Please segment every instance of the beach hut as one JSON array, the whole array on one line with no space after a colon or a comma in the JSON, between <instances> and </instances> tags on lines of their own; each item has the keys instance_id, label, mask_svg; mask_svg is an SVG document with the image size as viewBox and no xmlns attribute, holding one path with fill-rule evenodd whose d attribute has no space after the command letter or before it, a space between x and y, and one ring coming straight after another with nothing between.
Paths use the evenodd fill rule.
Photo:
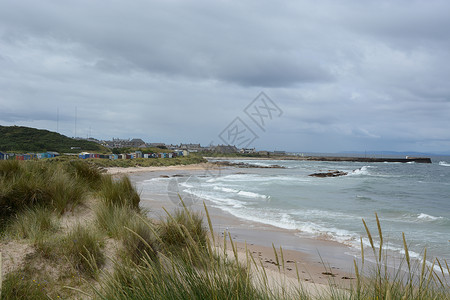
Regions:
<instances>
[{"instance_id":1,"label":"beach hut","mask_svg":"<svg viewBox=\"0 0 450 300\"><path fill-rule=\"evenodd\" d=\"M4 160L8 159L7 156L7 154L2 152L0 152L0 160Z\"/></svg>"},{"instance_id":2,"label":"beach hut","mask_svg":"<svg viewBox=\"0 0 450 300\"><path fill-rule=\"evenodd\" d=\"M77 156L81 159L86 159L90 158L90 153L86 152L83 152L81 153Z\"/></svg>"},{"instance_id":3,"label":"beach hut","mask_svg":"<svg viewBox=\"0 0 450 300\"><path fill-rule=\"evenodd\" d=\"M140 151L136 151L134 154L134 158L142 158L142 152Z\"/></svg>"},{"instance_id":4,"label":"beach hut","mask_svg":"<svg viewBox=\"0 0 450 300\"><path fill-rule=\"evenodd\" d=\"M48 150L47 155L48 158L52 158L61 155L57 152L49 151Z\"/></svg>"},{"instance_id":5,"label":"beach hut","mask_svg":"<svg viewBox=\"0 0 450 300\"><path fill-rule=\"evenodd\" d=\"M131 154L126 154L126 159L133 159L133 155Z\"/></svg>"},{"instance_id":6,"label":"beach hut","mask_svg":"<svg viewBox=\"0 0 450 300\"><path fill-rule=\"evenodd\" d=\"M168 153L168 158L172 158L173 156L173 154L172 153Z\"/></svg>"}]
</instances>

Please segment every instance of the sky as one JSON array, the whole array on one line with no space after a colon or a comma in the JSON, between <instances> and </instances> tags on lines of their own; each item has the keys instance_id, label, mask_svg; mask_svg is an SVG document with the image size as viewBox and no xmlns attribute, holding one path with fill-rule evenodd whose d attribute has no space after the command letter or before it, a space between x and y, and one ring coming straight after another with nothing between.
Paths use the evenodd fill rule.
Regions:
<instances>
[{"instance_id":1,"label":"sky","mask_svg":"<svg viewBox=\"0 0 450 300\"><path fill-rule=\"evenodd\" d=\"M139 0L132 1L118 0L42 0L2 0L0 6L0 126L26 126L55 131L68 136L91 137L99 139L126 138L142 138L145 142L220 144L234 144L241 147L255 147L260 150L279 150L307 152L374 151L412 151L429 152L450 151L450 17L450 1L379 0L303 1L165 0L161 1Z\"/></svg>"}]
</instances>

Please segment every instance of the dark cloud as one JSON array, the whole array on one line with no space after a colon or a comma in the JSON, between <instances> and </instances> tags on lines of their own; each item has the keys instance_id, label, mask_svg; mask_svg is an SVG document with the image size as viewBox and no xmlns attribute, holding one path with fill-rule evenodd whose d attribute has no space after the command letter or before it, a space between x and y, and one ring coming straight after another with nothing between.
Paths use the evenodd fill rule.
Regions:
<instances>
[{"instance_id":1,"label":"dark cloud","mask_svg":"<svg viewBox=\"0 0 450 300\"><path fill-rule=\"evenodd\" d=\"M274 120L254 144L259 147L273 147L273 141L290 150L334 151L372 147L377 149L445 150L450 149L449 135L450 89L447 83L450 73L449 32L450 20L446 15L450 5L445 1L321 1L288 1L281 3L269 1L135 1L131 2L115 1L11 1L3 1L0 13L0 121L3 125L28 124L55 129L55 111L60 110L60 129L68 135L74 135L74 111L78 112L78 132L84 136L88 131L100 138L141 136L145 139L172 142L192 140L208 144L237 116L245 117L243 110L263 89L285 112L280 120Z\"/></svg>"}]
</instances>

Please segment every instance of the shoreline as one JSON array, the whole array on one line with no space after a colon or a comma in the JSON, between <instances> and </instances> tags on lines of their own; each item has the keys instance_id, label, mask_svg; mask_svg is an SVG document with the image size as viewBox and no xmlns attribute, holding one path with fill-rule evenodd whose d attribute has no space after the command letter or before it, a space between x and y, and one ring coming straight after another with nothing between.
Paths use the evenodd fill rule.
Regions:
<instances>
[{"instance_id":1,"label":"shoreline","mask_svg":"<svg viewBox=\"0 0 450 300\"><path fill-rule=\"evenodd\" d=\"M121 167L111 167L105 168L107 174L114 175L128 174L137 173L151 172L166 171L190 171L205 170L216 169L219 167L212 163L208 162L204 163L185 165L181 165L163 166L139 167L129 167L125 168Z\"/></svg>"},{"instance_id":2,"label":"shoreline","mask_svg":"<svg viewBox=\"0 0 450 300\"><path fill-rule=\"evenodd\" d=\"M236 217L227 212L215 207L210 201L201 199L207 206L216 236L220 236L223 244L223 235L225 231L230 234L237 246L240 256L245 257L245 243L250 251L255 254L262 254L254 257L256 259L260 258L263 266L272 272L278 272L278 267L273 263L276 259L273 248L274 246L278 252L281 246L285 259L286 269L284 273L288 278L297 281L297 275L294 262L298 262L300 277L304 283L328 284L330 280L347 285L353 283L353 257L347 254L350 249L349 247L334 241L297 236L298 231L279 228L274 226L246 220ZM164 208L170 212L178 208L170 199L166 190L159 193L147 193L141 195L141 206L150 211L148 215L152 218L160 218L166 215ZM203 169L196 166L192 168L171 168L165 167L154 169L148 172L130 172L130 178L133 183L154 178L170 176L179 176L178 172L183 170L186 176L199 175ZM203 205L200 201L189 207L194 211L201 212L206 219Z\"/></svg>"},{"instance_id":3,"label":"shoreline","mask_svg":"<svg viewBox=\"0 0 450 300\"><path fill-rule=\"evenodd\" d=\"M396 158L384 158L366 157L362 157L328 156L287 156L279 155L281 156L269 157L210 157L204 157L205 159L210 160L274 160L286 160L309 161L316 161L339 162L363 162L372 163L381 162L416 163L432 163L431 158L425 157L418 157Z\"/></svg>"}]
</instances>

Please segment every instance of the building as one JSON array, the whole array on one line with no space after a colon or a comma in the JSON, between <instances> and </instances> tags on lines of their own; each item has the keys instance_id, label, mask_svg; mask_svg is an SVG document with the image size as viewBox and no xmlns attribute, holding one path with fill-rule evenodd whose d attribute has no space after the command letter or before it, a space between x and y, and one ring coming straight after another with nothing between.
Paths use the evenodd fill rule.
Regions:
<instances>
[{"instance_id":1,"label":"building","mask_svg":"<svg viewBox=\"0 0 450 300\"><path fill-rule=\"evenodd\" d=\"M180 144L179 149L182 150L186 150L190 152L196 152L205 151L209 151L209 148L207 147L203 147L199 144L195 144L189 143L191 144Z\"/></svg>"},{"instance_id":2,"label":"building","mask_svg":"<svg viewBox=\"0 0 450 300\"><path fill-rule=\"evenodd\" d=\"M243 148L238 151L242 154L247 154L256 153L255 148Z\"/></svg>"},{"instance_id":3,"label":"building","mask_svg":"<svg viewBox=\"0 0 450 300\"><path fill-rule=\"evenodd\" d=\"M129 142L130 146L128 147L138 148L142 147L146 147L146 143L141 139L137 138L135 138L129 141L131 142Z\"/></svg>"},{"instance_id":4,"label":"building","mask_svg":"<svg viewBox=\"0 0 450 300\"><path fill-rule=\"evenodd\" d=\"M10 156L6 153L0 152L0 160L7 160L9 157Z\"/></svg>"}]
</instances>

